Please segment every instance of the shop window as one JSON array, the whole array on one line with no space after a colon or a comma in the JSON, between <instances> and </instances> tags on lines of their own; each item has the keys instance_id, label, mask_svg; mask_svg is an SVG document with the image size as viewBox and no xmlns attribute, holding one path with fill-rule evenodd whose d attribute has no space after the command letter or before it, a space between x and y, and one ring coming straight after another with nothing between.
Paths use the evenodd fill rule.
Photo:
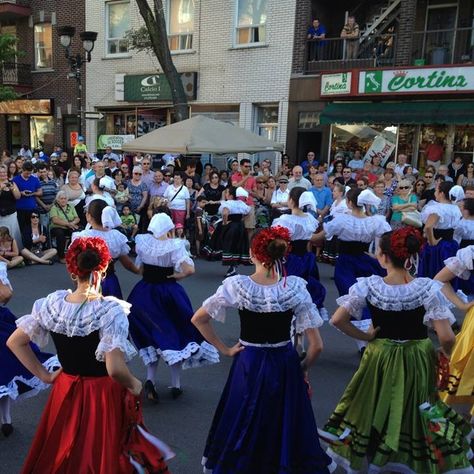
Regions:
<instances>
[{"instance_id":1,"label":"shop window","mask_svg":"<svg viewBox=\"0 0 474 474\"><path fill-rule=\"evenodd\" d=\"M437 145L441 146L443 150L443 154L441 159L441 163L446 161L448 138L448 128L444 125L423 125L420 129L419 137L418 158L417 167L420 169L424 169L430 152L430 145Z\"/></svg>"},{"instance_id":2,"label":"shop window","mask_svg":"<svg viewBox=\"0 0 474 474\"><path fill-rule=\"evenodd\" d=\"M276 140L277 136L278 124L278 106L260 106L257 110L257 131L259 135L264 137L270 140Z\"/></svg>"},{"instance_id":3,"label":"shop window","mask_svg":"<svg viewBox=\"0 0 474 474\"><path fill-rule=\"evenodd\" d=\"M52 69L53 65L52 60L52 25L49 23L43 23L34 25L34 37L35 59L35 69Z\"/></svg>"},{"instance_id":4,"label":"shop window","mask_svg":"<svg viewBox=\"0 0 474 474\"><path fill-rule=\"evenodd\" d=\"M122 1L118 2L106 3L106 51L107 55L118 55L128 53L128 43L126 39L124 39L125 33L130 29L130 20L129 22L130 13L129 9L130 3L129 1Z\"/></svg>"},{"instance_id":5,"label":"shop window","mask_svg":"<svg viewBox=\"0 0 474 474\"><path fill-rule=\"evenodd\" d=\"M453 145L453 156L458 155L462 156L463 160L466 164L474 161L474 125L457 125L455 128L454 140Z\"/></svg>"},{"instance_id":6,"label":"shop window","mask_svg":"<svg viewBox=\"0 0 474 474\"><path fill-rule=\"evenodd\" d=\"M320 112L300 112L298 119L298 129L314 129L320 126Z\"/></svg>"},{"instance_id":7,"label":"shop window","mask_svg":"<svg viewBox=\"0 0 474 474\"><path fill-rule=\"evenodd\" d=\"M266 33L266 8L267 0L237 0L237 9L236 36L235 43L239 45L261 43L265 43Z\"/></svg>"},{"instance_id":8,"label":"shop window","mask_svg":"<svg viewBox=\"0 0 474 474\"><path fill-rule=\"evenodd\" d=\"M45 142L51 142L54 136L54 120L52 116L30 116L30 141L32 149L43 149Z\"/></svg>"},{"instance_id":9,"label":"shop window","mask_svg":"<svg viewBox=\"0 0 474 474\"><path fill-rule=\"evenodd\" d=\"M194 23L194 0L169 0L168 4L169 8L168 23L168 37L170 50L174 51L179 50L191 50L192 46Z\"/></svg>"}]
</instances>

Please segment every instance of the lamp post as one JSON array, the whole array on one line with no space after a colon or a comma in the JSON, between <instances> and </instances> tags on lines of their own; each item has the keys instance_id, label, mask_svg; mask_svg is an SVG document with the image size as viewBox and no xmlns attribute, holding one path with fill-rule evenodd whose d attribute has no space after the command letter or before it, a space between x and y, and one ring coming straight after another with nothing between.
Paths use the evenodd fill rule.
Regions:
<instances>
[{"instance_id":1,"label":"lamp post","mask_svg":"<svg viewBox=\"0 0 474 474\"><path fill-rule=\"evenodd\" d=\"M75 35L75 27L71 26L64 26L57 29L61 45L65 48L65 56L72 72L67 76L76 80L77 88L77 106L78 132L79 136L82 135L82 80L81 68L83 64L91 61L91 55L98 33L90 31L86 31L79 34L85 54L81 55L80 53L72 54L70 49L73 38Z\"/></svg>"}]
</instances>

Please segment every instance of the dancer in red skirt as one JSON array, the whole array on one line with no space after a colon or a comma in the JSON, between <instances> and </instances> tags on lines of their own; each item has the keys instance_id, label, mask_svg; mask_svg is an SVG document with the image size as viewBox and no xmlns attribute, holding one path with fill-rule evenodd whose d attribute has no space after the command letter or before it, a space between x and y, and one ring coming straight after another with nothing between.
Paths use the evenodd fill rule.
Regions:
<instances>
[{"instance_id":1,"label":"dancer in red skirt","mask_svg":"<svg viewBox=\"0 0 474 474\"><path fill-rule=\"evenodd\" d=\"M138 465L145 466L148 472L168 473L162 454L156 446L160 443L155 439L145 447L146 454L134 455L143 446L131 445L137 438L137 433L142 431L140 413L134 426L129 414L139 409L136 398L142 390L142 383L130 373L126 363L136 352L128 340L128 304L113 297L103 297L96 291L111 259L105 240L98 238L77 238L66 254L67 269L77 286L76 291L59 290L35 302L31 313L17 320L18 328L7 341L8 346L29 371L45 382L54 385L22 473L101 474L133 473ZM29 347L30 340L41 346L46 345L51 334L63 369L49 374Z\"/></svg>"}]
</instances>

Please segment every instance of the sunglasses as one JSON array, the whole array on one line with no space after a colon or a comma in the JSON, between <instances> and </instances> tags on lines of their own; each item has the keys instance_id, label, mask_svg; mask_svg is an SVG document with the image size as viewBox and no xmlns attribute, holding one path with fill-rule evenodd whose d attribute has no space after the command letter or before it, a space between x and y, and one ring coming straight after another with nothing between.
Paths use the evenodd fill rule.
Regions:
<instances>
[{"instance_id":1,"label":"sunglasses","mask_svg":"<svg viewBox=\"0 0 474 474\"><path fill-rule=\"evenodd\" d=\"M405 188L405 190L411 188L408 186L400 186L399 188L400 190L404 190Z\"/></svg>"},{"instance_id":2,"label":"sunglasses","mask_svg":"<svg viewBox=\"0 0 474 474\"><path fill-rule=\"evenodd\" d=\"M425 179L426 178L430 179L433 178L433 175L425 175Z\"/></svg>"},{"instance_id":3,"label":"sunglasses","mask_svg":"<svg viewBox=\"0 0 474 474\"><path fill-rule=\"evenodd\" d=\"M56 164L59 162L56 160L51 160L51 164Z\"/></svg>"},{"instance_id":4,"label":"sunglasses","mask_svg":"<svg viewBox=\"0 0 474 474\"><path fill-rule=\"evenodd\" d=\"M167 174L168 175L164 175L165 178L171 178L171 175Z\"/></svg>"},{"instance_id":5,"label":"sunglasses","mask_svg":"<svg viewBox=\"0 0 474 474\"><path fill-rule=\"evenodd\" d=\"M32 218L39 218L39 215L32 214L31 217Z\"/></svg>"},{"instance_id":6,"label":"sunglasses","mask_svg":"<svg viewBox=\"0 0 474 474\"><path fill-rule=\"evenodd\" d=\"M420 186L425 187L425 184L423 183L417 183L417 186Z\"/></svg>"},{"instance_id":7,"label":"sunglasses","mask_svg":"<svg viewBox=\"0 0 474 474\"><path fill-rule=\"evenodd\" d=\"M142 173L136 172L132 173L135 175L142 175Z\"/></svg>"},{"instance_id":8,"label":"sunglasses","mask_svg":"<svg viewBox=\"0 0 474 474\"><path fill-rule=\"evenodd\" d=\"M468 165L468 168L474 168L474 165Z\"/></svg>"}]
</instances>

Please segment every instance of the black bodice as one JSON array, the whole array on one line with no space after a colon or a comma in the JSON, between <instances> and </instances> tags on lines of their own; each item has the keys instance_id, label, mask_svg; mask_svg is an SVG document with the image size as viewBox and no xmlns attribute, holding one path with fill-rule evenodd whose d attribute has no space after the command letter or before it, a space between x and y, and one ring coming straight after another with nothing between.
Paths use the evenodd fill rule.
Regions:
<instances>
[{"instance_id":1,"label":"black bodice","mask_svg":"<svg viewBox=\"0 0 474 474\"><path fill-rule=\"evenodd\" d=\"M57 333L51 332L51 336L57 351L58 358L65 373L71 375L76 375L92 377L97 377L108 376L105 363L97 361L95 356L95 352L100 341L98 329L86 336L74 336L70 337Z\"/></svg>"},{"instance_id":2,"label":"black bodice","mask_svg":"<svg viewBox=\"0 0 474 474\"><path fill-rule=\"evenodd\" d=\"M345 241L339 239L339 246L338 251L340 254L359 255L368 252L370 244L362 242L356 241Z\"/></svg>"},{"instance_id":3,"label":"black bodice","mask_svg":"<svg viewBox=\"0 0 474 474\"><path fill-rule=\"evenodd\" d=\"M411 310L397 311L390 311L381 309L373 305L367 300L367 305L372 318L372 323L374 328L381 327L375 338L384 338L396 340L418 340L428 338L428 330L423 321L426 310L422 305Z\"/></svg>"},{"instance_id":4,"label":"black bodice","mask_svg":"<svg viewBox=\"0 0 474 474\"><path fill-rule=\"evenodd\" d=\"M434 228L433 230L433 234L435 239L439 239L441 238L445 240L451 240L453 239L454 231L453 229L438 229Z\"/></svg>"},{"instance_id":5,"label":"black bodice","mask_svg":"<svg viewBox=\"0 0 474 474\"><path fill-rule=\"evenodd\" d=\"M461 249L469 246L474 245L474 239L462 239L460 243L460 247Z\"/></svg>"},{"instance_id":6,"label":"black bodice","mask_svg":"<svg viewBox=\"0 0 474 474\"><path fill-rule=\"evenodd\" d=\"M293 240L295 241L291 241L291 253L298 256L302 256L306 254L308 250L308 244L309 240Z\"/></svg>"},{"instance_id":7,"label":"black bodice","mask_svg":"<svg viewBox=\"0 0 474 474\"><path fill-rule=\"evenodd\" d=\"M174 267L164 267L147 264L143 264L143 280L148 283L153 283L153 284L157 283L172 282L177 281L173 278L167 278L174 273Z\"/></svg>"},{"instance_id":8,"label":"black bodice","mask_svg":"<svg viewBox=\"0 0 474 474\"><path fill-rule=\"evenodd\" d=\"M293 316L293 311L289 310L284 312L265 312L263 313L251 311L246 308L239 310L241 329L240 340L255 344L275 344L290 340L290 333L291 323Z\"/></svg>"},{"instance_id":9,"label":"black bodice","mask_svg":"<svg viewBox=\"0 0 474 474\"><path fill-rule=\"evenodd\" d=\"M228 221L231 222L241 222L243 219L243 215L241 214L229 214L228 217Z\"/></svg>"}]
</instances>

